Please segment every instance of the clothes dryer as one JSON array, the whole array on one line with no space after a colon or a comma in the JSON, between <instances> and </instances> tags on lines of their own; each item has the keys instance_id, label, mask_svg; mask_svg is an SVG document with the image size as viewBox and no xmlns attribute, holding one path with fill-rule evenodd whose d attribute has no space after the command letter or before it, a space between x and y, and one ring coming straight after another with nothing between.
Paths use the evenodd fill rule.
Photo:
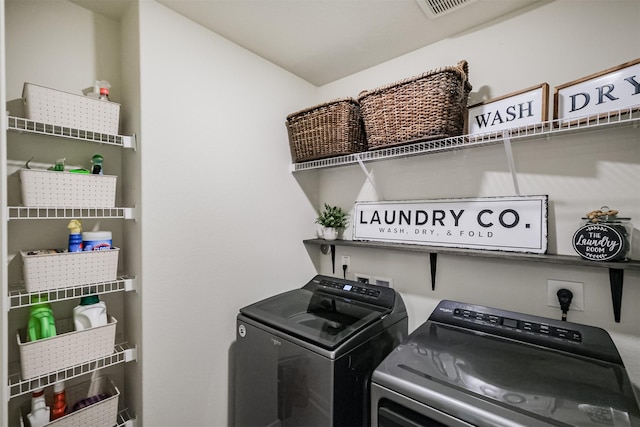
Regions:
<instances>
[{"instance_id":1,"label":"clothes dryer","mask_svg":"<svg viewBox=\"0 0 640 427\"><path fill-rule=\"evenodd\" d=\"M625 427L640 426L640 411L634 389L615 345L606 331L599 328L454 301L442 301L425 323L418 328L379 365L372 377L372 427L454 427L531 427L562 426L597 427L612 426Z\"/></svg>"}]
</instances>

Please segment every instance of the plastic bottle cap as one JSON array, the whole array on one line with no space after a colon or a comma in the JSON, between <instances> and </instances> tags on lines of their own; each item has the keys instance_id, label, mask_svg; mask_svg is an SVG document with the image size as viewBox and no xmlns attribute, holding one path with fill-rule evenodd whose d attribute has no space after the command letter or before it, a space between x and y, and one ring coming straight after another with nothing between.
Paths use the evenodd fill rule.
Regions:
<instances>
[{"instance_id":1,"label":"plastic bottle cap","mask_svg":"<svg viewBox=\"0 0 640 427\"><path fill-rule=\"evenodd\" d=\"M54 393L59 393L65 391L65 385L64 381L60 381L62 382L55 383L54 386Z\"/></svg>"},{"instance_id":2,"label":"plastic bottle cap","mask_svg":"<svg viewBox=\"0 0 640 427\"><path fill-rule=\"evenodd\" d=\"M80 306L92 305L100 302L98 295L88 295L90 296L85 296L81 297Z\"/></svg>"}]
</instances>

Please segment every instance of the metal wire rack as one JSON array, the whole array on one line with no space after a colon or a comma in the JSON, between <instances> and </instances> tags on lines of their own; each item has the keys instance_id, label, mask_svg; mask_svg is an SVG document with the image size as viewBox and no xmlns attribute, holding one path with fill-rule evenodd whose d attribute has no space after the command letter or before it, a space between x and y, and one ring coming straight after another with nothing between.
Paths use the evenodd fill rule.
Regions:
<instances>
[{"instance_id":1,"label":"metal wire rack","mask_svg":"<svg viewBox=\"0 0 640 427\"><path fill-rule=\"evenodd\" d=\"M9 384L10 398L29 393L56 383L74 378L111 366L131 361L136 360L137 354L136 348L130 347L128 343L125 342L115 345L114 351L111 355L72 366L37 377L26 379L21 378L19 362L9 366Z\"/></svg>"},{"instance_id":2,"label":"metal wire rack","mask_svg":"<svg viewBox=\"0 0 640 427\"><path fill-rule=\"evenodd\" d=\"M632 125L637 126L640 121L640 106L634 106L626 109L612 111L606 114L602 114L565 119L558 119L544 122L534 125L495 132L458 136L428 141L418 141L398 146L335 157L291 164L291 172L351 165L366 162L437 153L502 143L508 140L524 140L600 129L608 127L615 127Z\"/></svg>"},{"instance_id":3,"label":"metal wire rack","mask_svg":"<svg viewBox=\"0 0 640 427\"><path fill-rule=\"evenodd\" d=\"M40 122L18 117L8 116L8 130L13 131L62 137L67 138L112 145L135 149L135 135L130 136L107 134L64 126Z\"/></svg>"}]
</instances>

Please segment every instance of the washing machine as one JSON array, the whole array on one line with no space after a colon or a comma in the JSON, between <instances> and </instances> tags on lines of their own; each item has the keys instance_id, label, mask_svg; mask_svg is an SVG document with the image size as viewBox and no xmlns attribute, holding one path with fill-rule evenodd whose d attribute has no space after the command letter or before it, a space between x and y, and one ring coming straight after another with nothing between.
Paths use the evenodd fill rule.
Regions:
<instances>
[{"instance_id":1,"label":"washing machine","mask_svg":"<svg viewBox=\"0 0 640 427\"><path fill-rule=\"evenodd\" d=\"M418 328L382 362L372 375L372 427L438 427L442 426L521 427L565 426L598 427L618 426L625 427L640 426L640 412L636 394L620 356L608 333L599 328L453 301L442 301L425 323Z\"/></svg>"},{"instance_id":2,"label":"washing machine","mask_svg":"<svg viewBox=\"0 0 640 427\"><path fill-rule=\"evenodd\" d=\"M237 333L234 351L234 424L238 427L271 426L299 426L304 427L355 426L360 427L369 425L371 372L408 334L407 312L401 296L391 288L383 287L318 275L299 288L266 299L241 309L237 317Z\"/></svg>"}]
</instances>

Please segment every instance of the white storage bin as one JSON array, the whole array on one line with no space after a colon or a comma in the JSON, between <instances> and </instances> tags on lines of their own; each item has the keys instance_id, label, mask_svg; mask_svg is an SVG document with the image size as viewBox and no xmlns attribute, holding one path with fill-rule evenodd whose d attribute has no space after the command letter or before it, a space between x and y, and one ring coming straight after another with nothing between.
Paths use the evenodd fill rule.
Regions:
<instances>
[{"instance_id":1,"label":"white storage bin","mask_svg":"<svg viewBox=\"0 0 640 427\"><path fill-rule=\"evenodd\" d=\"M28 292L44 291L72 286L117 280L119 248L115 247L108 250L35 254L30 253L38 251L20 251L23 263L23 271L25 286Z\"/></svg>"},{"instance_id":2,"label":"white storage bin","mask_svg":"<svg viewBox=\"0 0 640 427\"><path fill-rule=\"evenodd\" d=\"M104 376L100 376L90 381L85 382L66 388L65 393L68 411L71 411L75 404L84 399L99 395L108 396L99 401L76 411L68 413L67 415L49 423L45 426L60 427L98 427L113 426L117 424L118 402L120 393L118 389L108 377ZM26 416L30 411L30 402L21 406L21 426L24 427L30 426ZM47 404L51 407L52 402L51 397L45 389Z\"/></svg>"},{"instance_id":3,"label":"white storage bin","mask_svg":"<svg viewBox=\"0 0 640 427\"><path fill-rule=\"evenodd\" d=\"M116 103L61 91L29 83L25 83L23 87L23 97L26 119L78 129L117 135L119 127L120 104Z\"/></svg>"},{"instance_id":4,"label":"white storage bin","mask_svg":"<svg viewBox=\"0 0 640 427\"><path fill-rule=\"evenodd\" d=\"M109 316L109 324L75 332L73 318L62 319L55 322L57 335L54 337L27 342L27 330L22 330L16 335L20 353L21 374L23 379L33 378L96 359L110 355L114 352L116 327L117 321L113 316Z\"/></svg>"},{"instance_id":5,"label":"white storage bin","mask_svg":"<svg viewBox=\"0 0 640 427\"><path fill-rule=\"evenodd\" d=\"M64 207L111 208L115 207L117 176L90 174L83 174L67 172L29 169L21 169L20 175L23 205L27 207Z\"/></svg>"}]
</instances>

